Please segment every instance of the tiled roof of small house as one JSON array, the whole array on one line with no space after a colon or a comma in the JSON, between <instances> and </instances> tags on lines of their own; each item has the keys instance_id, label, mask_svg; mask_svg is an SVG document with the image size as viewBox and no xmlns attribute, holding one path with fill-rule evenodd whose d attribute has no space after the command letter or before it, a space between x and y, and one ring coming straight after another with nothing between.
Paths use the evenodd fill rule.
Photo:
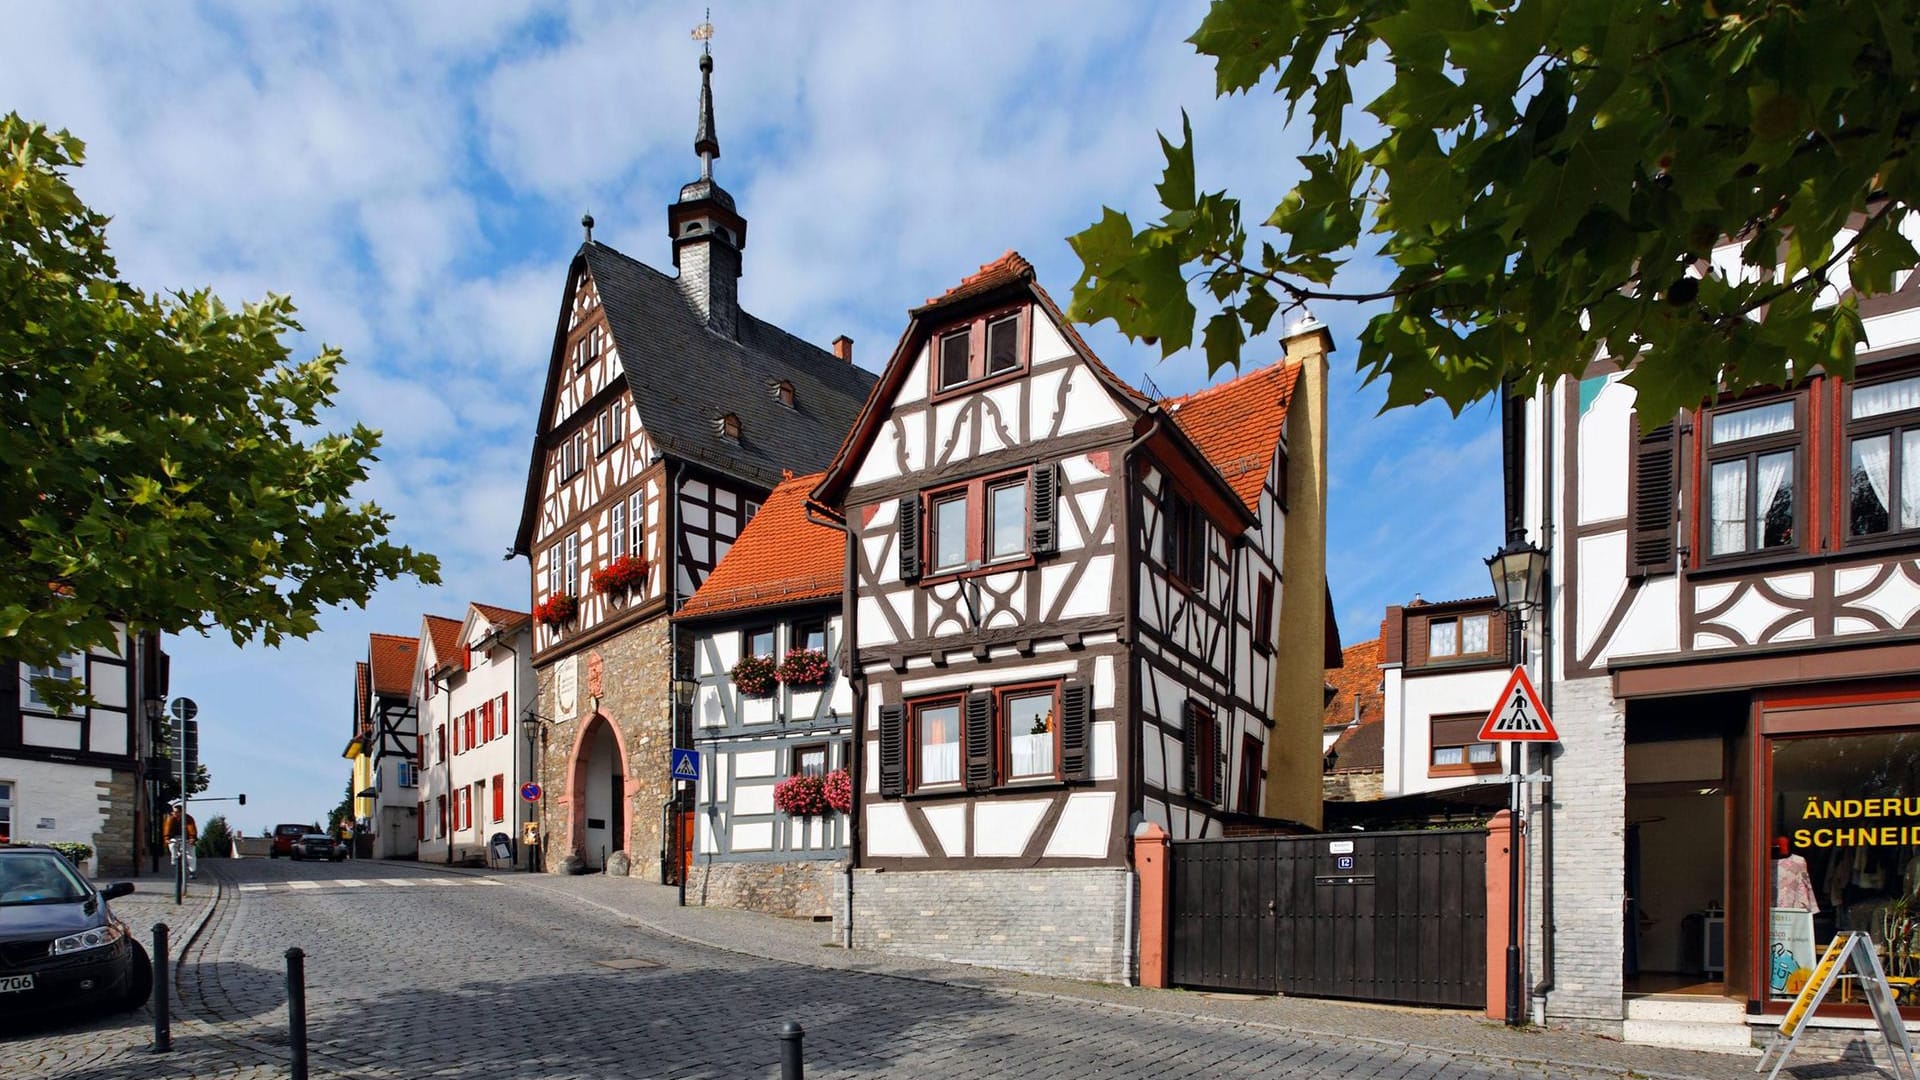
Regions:
<instances>
[{"instance_id":1,"label":"tiled roof of small house","mask_svg":"<svg viewBox=\"0 0 1920 1080\"><path fill-rule=\"evenodd\" d=\"M1181 429L1252 512L1257 512L1260 493L1279 441L1303 365L1298 362L1272 364L1240 375L1230 381L1161 402Z\"/></svg>"},{"instance_id":2,"label":"tiled roof of small house","mask_svg":"<svg viewBox=\"0 0 1920 1080\"><path fill-rule=\"evenodd\" d=\"M419 641L411 636L374 633L370 635L369 656L373 692L379 694L407 695L411 692L413 672L418 653Z\"/></svg>"},{"instance_id":3,"label":"tiled roof of small house","mask_svg":"<svg viewBox=\"0 0 1920 1080\"><path fill-rule=\"evenodd\" d=\"M806 510L807 493L821 480L821 473L786 478L775 488L717 566L678 613L680 618L698 617L840 596L844 585L845 538L840 531L808 521Z\"/></svg>"},{"instance_id":4,"label":"tiled roof of small house","mask_svg":"<svg viewBox=\"0 0 1920 1080\"><path fill-rule=\"evenodd\" d=\"M429 614L425 616L425 625L431 637L436 665L444 665L454 661L462 650L460 635L462 624L461 620Z\"/></svg>"},{"instance_id":5,"label":"tiled roof of small house","mask_svg":"<svg viewBox=\"0 0 1920 1080\"><path fill-rule=\"evenodd\" d=\"M1326 670L1327 683L1335 690L1324 707L1323 724L1326 729L1345 728L1332 747L1337 771L1378 769L1383 767L1384 696L1382 687L1381 640L1377 638L1345 648L1341 667Z\"/></svg>"},{"instance_id":6,"label":"tiled roof of small house","mask_svg":"<svg viewBox=\"0 0 1920 1080\"><path fill-rule=\"evenodd\" d=\"M529 613L474 601L471 605L498 630L507 630L526 623L531 619Z\"/></svg>"}]
</instances>

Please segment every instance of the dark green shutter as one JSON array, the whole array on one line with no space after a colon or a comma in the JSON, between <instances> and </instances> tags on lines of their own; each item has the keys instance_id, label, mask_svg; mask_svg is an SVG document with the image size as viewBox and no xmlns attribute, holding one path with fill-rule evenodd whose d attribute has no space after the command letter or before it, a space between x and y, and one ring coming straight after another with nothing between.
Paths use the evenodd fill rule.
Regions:
<instances>
[{"instance_id":1,"label":"dark green shutter","mask_svg":"<svg viewBox=\"0 0 1920 1080\"><path fill-rule=\"evenodd\" d=\"M880 749L879 756L880 792L883 797L899 797L905 791L905 750L904 745L905 709L898 705L887 705L880 708Z\"/></svg>"},{"instance_id":2,"label":"dark green shutter","mask_svg":"<svg viewBox=\"0 0 1920 1080\"><path fill-rule=\"evenodd\" d=\"M918 581L921 569L921 508L918 496L901 498L899 502L898 548L899 574L903 581Z\"/></svg>"},{"instance_id":3,"label":"dark green shutter","mask_svg":"<svg viewBox=\"0 0 1920 1080\"><path fill-rule=\"evenodd\" d=\"M1062 774L1067 781L1087 781L1091 774L1090 758L1091 688L1085 683L1071 682L1062 687L1060 723Z\"/></svg>"},{"instance_id":4,"label":"dark green shutter","mask_svg":"<svg viewBox=\"0 0 1920 1080\"><path fill-rule=\"evenodd\" d=\"M994 785L993 695L987 692L976 692L968 695L965 701L963 750L965 757L965 782L968 790L986 790Z\"/></svg>"},{"instance_id":5,"label":"dark green shutter","mask_svg":"<svg viewBox=\"0 0 1920 1080\"><path fill-rule=\"evenodd\" d=\"M1639 575L1672 573L1675 569L1676 533L1677 442L1676 425L1670 422L1647 434L1639 435L1637 413L1632 420L1637 439L1633 455L1630 500L1631 515L1630 572Z\"/></svg>"},{"instance_id":6,"label":"dark green shutter","mask_svg":"<svg viewBox=\"0 0 1920 1080\"><path fill-rule=\"evenodd\" d=\"M1030 545L1033 555L1047 555L1057 552L1059 546L1058 523L1058 465L1050 463L1032 466L1029 490L1031 500L1030 523Z\"/></svg>"}]
</instances>

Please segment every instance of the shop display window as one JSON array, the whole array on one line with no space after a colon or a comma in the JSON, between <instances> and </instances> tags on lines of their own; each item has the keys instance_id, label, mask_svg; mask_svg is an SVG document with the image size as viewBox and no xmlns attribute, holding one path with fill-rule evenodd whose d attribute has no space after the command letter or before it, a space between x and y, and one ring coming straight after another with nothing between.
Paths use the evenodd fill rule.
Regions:
<instances>
[{"instance_id":1,"label":"shop display window","mask_svg":"<svg viewBox=\"0 0 1920 1080\"><path fill-rule=\"evenodd\" d=\"M1769 888L1768 947L1763 963L1763 981L1774 1001L1791 1000L1809 976L1822 948L1840 930L1865 930L1873 936L1888 974L1896 980L1920 979L1920 732L1900 731L1772 739L1769 874L1761 880Z\"/></svg>"}]
</instances>

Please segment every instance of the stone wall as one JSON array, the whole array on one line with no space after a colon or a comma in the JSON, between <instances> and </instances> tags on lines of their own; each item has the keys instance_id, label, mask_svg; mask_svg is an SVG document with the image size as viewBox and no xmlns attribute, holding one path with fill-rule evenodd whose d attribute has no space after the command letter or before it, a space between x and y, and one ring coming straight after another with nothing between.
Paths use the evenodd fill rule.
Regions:
<instances>
[{"instance_id":1,"label":"stone wall","mask_svg":"<svg viewBox=\"0 0 1920 1080\"><path fill-rule=\"evenodd\" d=\"M912 956L1116 984L1131 980L1127 919L1135 879L1132 872L1122 869L1051 869L855 872L853 887L853 946Z\"/></svg>"},{"instance_id":2,"label":"stone wall","mask_svg":"<svg viewBox=\"0 0 1920 1080\"><path fill-rule=\"evenodd\" d=\"M543 789L541 814L545 869L552 871L585 840L575 836L574 792L570 790L582 732L596 712L615 727L623 754L625 850L632 860L632 876L645 881L661 881L662 809L670 794L669 772L672 735L670 640L668 619L661 617L648 620L538 668L538 714L556 721L545 728L543 748L538 759L538 776ZM577 663L576 698L570 717L561 710L556 683L561 666ZM597 654L601 672L599 696L591 694L590 669Z\"/></svg>"},{"instance_id":3,"label":"stone wall","mask_svg":"<svg viewBox=\"0 0 1920 1080\"><path fill-rule=\"evenodd\" d=\"M1378 770L1360 772L1338 772L1324 775L1322 782L1324 800L1330 802L1367 802L1378 801L1383 798L1383 772Z\"/></svg>"},{"instance_id":4,"label":"stone wall","mask_svg":"<svg viewBox=\"0 0 1920 1080\"><path fill-rule=\"evenodd\" d=\"M1554 685L1553 717L1561 740L1554 749L1553 820L1555 856L1554 866L1555 988L1548 996L1546 1010L1548 1021L1616 1034L1623 1016L1623 919L1625 839L1625 706L1614 698L1609 677L1559 681ZM1540 829L1529 828L1529 893L1525 918L1529 928L1526 964L1530 987L1541 978ZM1529 790L1529 821L1537 821L1541 806L1538 786ZM1538 750L1532 751L1529 768L1538 770Z\"/></svg>"},{"instance_id":5,"label":"stone wall","mask_svg":"<svg viewBox=\"0 0 1920 1080\"><path fill-rule=\"evenodd\" d=\"M95 781L94 787L104 810L104 817L92 843L96 852L94 873L98 876L137 873L140 850L135 830L137 797L134 773L130 770L113 770L108 779ZM196 821L203 824L209 815L195 815Z\"/></svg>"},{"instance_id":6,"label":"stone wall","mask_svg":"<svg viewBox=\"0 0 1920 1080\"><path fill-rule=\"evenodd\" d=\"M844 875L845 863L835 860L749 861L710 862L698 858L688 880L688 903L708 906L740 908L785 917L811 918L835 916L838 879Z\"/></svg>"}]
</instances>

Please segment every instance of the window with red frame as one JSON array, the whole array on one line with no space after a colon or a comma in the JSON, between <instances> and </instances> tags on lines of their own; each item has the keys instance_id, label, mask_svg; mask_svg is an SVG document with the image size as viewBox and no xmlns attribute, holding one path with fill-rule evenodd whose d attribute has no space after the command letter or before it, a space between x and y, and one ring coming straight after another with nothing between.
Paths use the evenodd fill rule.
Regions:
<instances>
[{"instance_id":1,"label":"window with red frame","mask_svg":"<svg viewBox=\"0 0 1920 1080\"><path fill-rule=\"evenodd\" d=\"M883 795L949 789L975 791L1036 782L1082 781L1090 778L1091 689L1086 683L1054 681L936 695L883 709L880 760Z\"/></svg>"},{"instance_id":2,"label":"window with red frame","mask_svg":"<svg viewBox=\"0 0 1920 1080\"><path fill-rule=\"evenodd\" d=\"M998 778L1000 783L1057 778L1059 774L1059 716L1060 684L1048 684L1010 688L995 691L1002 752L999 759Z\"/></svg>"},{"instance_id":3,"label":"window with red frame","mask_svg":"<svg viewBox=\"0 0 1920 1080\"><path fill-rule=\"evenodd\" d=\"M962 572L970 567L1019 560L1029 555L1028 502L1029 472L1022 470L966 482L930 492L926 497L927 517L926 574L934 575Z\"/></svg>"},{"instance_id":4,"label":"window with red frame","mask_svg":"<svg viewBox=\"0 0 1920 1080\"><path fill-rule=\"evenodd\" d=\"M496 774L492 780L492 821L501 822L505 817L505 795L504 774Z\"/></svg>"},{"instance_id":5,"label":"window with red frame","mask_svg":"<svg viewBox=\"0 0 1920 1080\"><path fill-rule=\"evenodd\" d=\"M933 344L935 392L942 393L959 389L970 383L1010 374L1025 369L1029 347L1024 307L989 313L943 331L935 337Z\"/></svg>"},{"instance_id":6,"label":"window with red frame","mask_svg":"<svg viewBox=\"0 0 1920 1080\"><path fill-rule=\"evenodd\" d=\"M1711 410L1704 418L1706 470L1703 504L1707 517L1702 529L1709 559L1796 547L1798 535L1801 425L1798 398Z\"/></svg>"}]
</instances>

